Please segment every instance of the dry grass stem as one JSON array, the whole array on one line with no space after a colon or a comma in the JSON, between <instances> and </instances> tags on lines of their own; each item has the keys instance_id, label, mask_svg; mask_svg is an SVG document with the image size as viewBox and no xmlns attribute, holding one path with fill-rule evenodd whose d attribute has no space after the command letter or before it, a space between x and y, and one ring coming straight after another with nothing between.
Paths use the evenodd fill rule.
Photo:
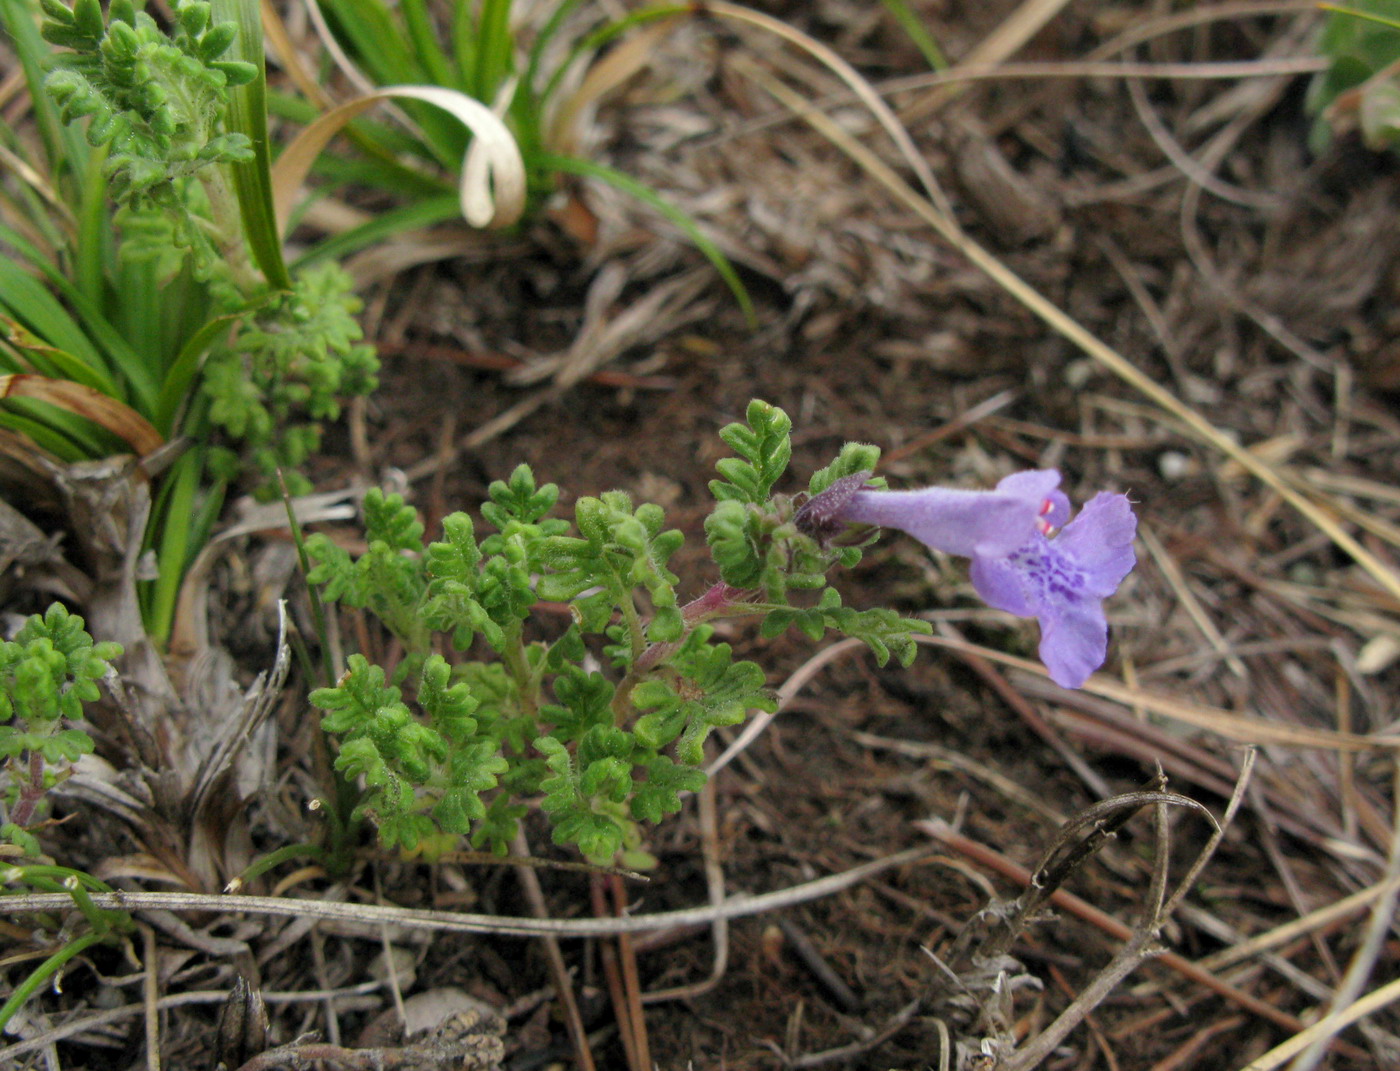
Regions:
<instances>
[{"instance_id":1,"label":"dry grass stem","mask_svg":"<svg viewBox=\"0 0 1400 1071\"><path fill-rule=\"evenodd\" d=\"M487 933L518 936L598 937L747 917L831 895L886 870L918 861L932 853L930 848L922 847L903 851L839 873L766 894L730 898L722 906L693 908L608 919L539 919L297 899L181 893L124 892L92 894L92 901L100 908L135 911L149 910L234 912L261 915L351 922L374 926L384 923L427 930ZM65 894L19 893L0 899L0 910L10 916L72 908L72 899Z\"/></svg>"}]
</instances>

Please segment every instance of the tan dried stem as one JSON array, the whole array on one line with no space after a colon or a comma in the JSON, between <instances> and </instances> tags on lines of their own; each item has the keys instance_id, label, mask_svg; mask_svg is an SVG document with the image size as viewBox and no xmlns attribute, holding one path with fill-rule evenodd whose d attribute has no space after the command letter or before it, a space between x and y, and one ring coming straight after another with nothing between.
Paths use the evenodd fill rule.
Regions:
<instances>
[{"instance_id":1,"label":"tan dried stem","mask_svg":"<svg viewBox=\"0 0 1400 1071\"><path fill-rule=\"evenodd\" d=\"M1020 49L1028 40L1065 7L1068 0L1024 0L1021 4L948 73L954 74L963 66L979 66L996 65ZM956 95L956 89L940 89L927 95L904 110L901 117L903 121L910 122L936 111Z\"/></svg>"},{"instance_id":2,"label":"tan dried stem","mask_svg":"<svg viewBox=\"0 0 1400 1071\"><path fill-rule=\"evenodd\" d=\"M1360 943L1332 999L1326 1018L1338 1015L1354 1005L1377 962L1390 930L1400 889L1393 888L1374 902ZM1392 772L1392 793L1394 797L1392 821L1392 837L1384 880L1392 883L1400 879L1400 763L1396 763ZM1327 1052L1327 1035L1316 1038L1294 1061L1289 1071L1313 1071Z\"/></svg>"},{"instance_id":3,"label":"tan dried stem","mask_svg":"<svg viewBox=\"0 0 1400 1071\"><path fill-rule=\"evenodd\" d=\"M710 777L698 794L698 814L701 837L702 858L710 904L717 908L723 904L725 897L725 885L723 865L720 856L718 818L716 800L715 778ZM729 950L729 924L725 918L716 918L711 925L714 955L711 971L705 979L694 983L645 993L642 998L644 1005L679 999L692 999L714 988L723 978L727 969Z\"/></svg>"},{"instance_id":4,"label":"tan dried stem","mask_svg":"<svg viewBox=\"0 0 1400 1071\"><path fill-rule=\"evenodd\" d=\"M571 978L557 939L550 935L545 939L544 947L551 976L561 1007L579 1071L594 1071L595 1066L582 1018L574 992ZM546 919L548 910L538 877L534 869L528 866L519 866L516 870L517 879L520 883L532 912L539 919ZM518 831L513 846L514 853L522 858L531 856L523 831Z\"/></svg>"},{"instance_id":5,"label":"tan dried stem","mask_svg":"<svg viewBox=\"0 0 1400 1071\"><path fill-rule=\"evenodd\" d=\"M865 106L897 146L902 157L917 177L932 203L937 205L946 219L953 220L952 207L928 165L904 126L881 97L864 77L830 48L780 20L725 0L702 3L701 9L706 13L757 27L773 34L807 52L839 77Z\"/></svg>"},{"instance_id":6,"label":"tan dried stem","mask_svg":"<svg viewBox=\"0 0 1400 1071\"><path fill-rule=\"evenodd\" d=\"M915 863L936 852L935 846L920 846L822 878L759 896L732 896L721 905L700 907L608 919L560 919L486 915L303 899L190 893L128 892L92 895L93 904L105 909L134 911L157 910L250 914L297 918L308 921L332 920L373 925L383 922L434 931L485 933L519 936L591 937L709 923L721 918L729 920L757 915L832 895L889 869ZM0 897L0 915L8 916L73 910L73 899L65 893L17 893Z\"/></svg>"}]
</instances>

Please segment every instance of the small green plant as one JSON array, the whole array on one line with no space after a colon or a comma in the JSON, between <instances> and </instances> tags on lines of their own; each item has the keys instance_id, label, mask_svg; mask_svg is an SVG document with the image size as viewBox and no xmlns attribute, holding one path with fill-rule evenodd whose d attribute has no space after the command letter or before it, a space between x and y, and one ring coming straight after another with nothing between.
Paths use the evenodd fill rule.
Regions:
<instances>
[{"instance_id":1,"label":"small green plant","mask_svg":"<svg viewBox=\"0 0 1400 1071\"><path fill-rule=\"evenodd\" d=\"M539 485L526 465L491 485L480 515L495 531L480 540L465 512L444 518L442 540L423 545L423 528L403 499L371 490L363 505L368 550L356 559L320 533L307 540L311 580L326 600L371 611L402 644L406 656L388 671L355 654L338 683L311 693L327 731L340 740L336 769L364 785L353 817L372 820L384 846L433 852L469 835L473 844L504 854L531 797L550 816L555 842L575 846L591 861L648 865L643 827L679 810L682 795L704 786L704 744L714 729L741 723L750 711L775 709L764 671L715 639L714 619L757 615L767 637L794 625L814 638L831 629L865 640L882 664L892 656L907 665L916 650L911 636L930 628L885 609L848 609L825 578L832 565L855 565L862 545L803 534L794 520L804 496L774 492L790 458L790 421L781 410L755 400L744 424L729 425L719 433L738 456L721 461L706 536L721 579L697 599L682 604L668 562L684 541L655 504L637 504L619 490L577 500L573 524L548 516L559 496L554 484ZM807 494L817 495L838 479L873 469L878 449L849 443L831 465L811 477ZM569 602L572 624L550 630L535 615L537 600ZM441 653L449 647L468 656L454 664Z\"/></svg>"},{"instance_id":2,"label":"small green plant","mask_svg":"<svg viewBox=\"0 0 1400 1071\"><path fill-rule=\"evenodd\" d=\"M93 739L82 729L62 727L65 720L81 719L84 704L99 698L98 684L112 668L109 662L121 654L120 646L110 642L96 644L84 628L84 620L54 602L43 615L31 615L12 640L0 641L0 723L0 752L8 782L4 790L8 819L0 828L0 839L15 845L27 856L39 856L38 842L29 830L41 819L45 795L54 784L68 776L67 767L80 756L94 751Z\"/></svg>"},{"instance_id":3,"label":"small green plant","mask_svg":"<svg viewBox=\"0 0 1400 1071\"><path fill-rule=\"evenodd\" d=\"M1346 4L1322 4L1329 12L1319 39L1319 52L1331 62L1328 69L1315 77L1308 94L1308 109L1318 117L1310 137L1315 150L1323 149L1335 129L1359 127L1366 144L1373 149L1393 148L1400 143L1400 20L1400 8L1391 0L1355 0Z\"/></svg>"},{"instance_id":4,"label":"small green plant","mask_svg":"<svg viewBox=\"0 0 1400 1071\"><path fill-rule=\"evenodd\" d=\"M98 684L112 671L111 660L121 656L121 646L110 642L94 643L81 618L54 602L43 615L30 615L12 640L0 641L0 761L4 772L3 797L7 817L0 827L0 887L13 885L39 892L63 892L71 896L87 926L61 927L54 921L52 930L64 933L63 941L16 986L0 1008L0 1030L45 982L86 949L133 928L128 913L101 909L92 901L91 892L112 893L111 887L85 873L44 860L34 830L45 821L46 793L69 775L71 763L94 750L94 740L80 728L64 727L64 722L82 718L85 704L99 698Z\"/></svg>"},{"instance_id":5,"label":"small green plant","mask_svg":"<svg viewBox=\"0 0 1400 1071\"><path fill-rule=\"evenodd\" d=\"M296 493L310 488L296 470L318 446L321 422L336 416L341 399L373 390L377 363L354 318L360 307L348 276L329 260L294 273L285 264L272 200L260 20L256 0L175 0L165 24L130 0L114 0L105 13L97 0L0 0L0 24L9 35L30 87L34 139L0 124L0 146L20 163L0 179L0 371L24 380L27 398L0 403L0 427L61 463L139 451L183 435L191 444L162 479L146 540L158 557L159 577L142 590L147 628L159 639L166 635L182 573L215 522L226 484L251 469L269 498L279 467Z\"/></svg>"}]
</instances>

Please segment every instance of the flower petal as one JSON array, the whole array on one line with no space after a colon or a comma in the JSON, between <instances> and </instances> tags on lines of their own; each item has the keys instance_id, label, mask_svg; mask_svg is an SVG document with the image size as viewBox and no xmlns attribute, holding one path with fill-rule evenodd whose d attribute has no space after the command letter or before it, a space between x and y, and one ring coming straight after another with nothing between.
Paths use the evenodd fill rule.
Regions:
<instances>
[{"instance_id":1,"label":"flower petal","mask_svg":"<svg viewBox=\"0 0 1400 1071\"><path fill-rule=\"evenodd\" d=\"M1039 616L1042 634L1038 652L1052 680L1064 688L1079 688L1106 659L1108 630L1101 604L1096 598L1044 608Z\"/></svg>"},{"instance_id":2,"label":"flower petal","mask_svg":"<svg viewBox=\"0 0 1400 1071\"><path fill-rule=\"evenodd\" d=\"M970 578L979 596L991 607L1024 617L1036 616L1037 608L1027 589L1024 572L1016 567L1005 557L978 556L973 558L970 569Z\"/></svg>"},{"instance_id":3,"label":"flower petal","mask_svg":"<svg viewBox=\"0 0 1400 1071\"><path fill-rule=\"evenodd\" d=\"M1135 565L1136 561L1133 545L1137 522L1126 495L1102 492L1095 496L1050 544L1065 558L1072 560L1084 578L1083 594L1102 598L1112 594Z\"/></svg>"}]
</instances>

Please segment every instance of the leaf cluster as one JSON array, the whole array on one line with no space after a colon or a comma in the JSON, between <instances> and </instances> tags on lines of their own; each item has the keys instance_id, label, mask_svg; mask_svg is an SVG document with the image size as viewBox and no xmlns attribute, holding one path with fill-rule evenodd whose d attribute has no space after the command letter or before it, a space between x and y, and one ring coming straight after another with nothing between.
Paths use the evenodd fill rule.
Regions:
<instances>
[{"instance_id":1,"label":"leaf cluster","mask_svg":"<svg viewBox=\"0 0 1400 1071\"><path fill-rule=\"evenodd\" d=\"M259 73L252 63L224 58L238 33L234 22L213 20L210 4L201 0L178 0L171 6L174 19L169 34L131 0L113 0L105 19L98 0L76 0L71 9L60 0L40 0L44 18L41 31L48 42L72 50L55 54L45 85L66 123L87 117L86 138L93 147L110 147L104 168L111 196L121 209L132 211L159 209L180 245L200 251L199 264L207 270L216 260L215 250L189 208L186 179L214 166L252 161L252 145L245 134L224 129L229 88L250 83Z\"/></svg>"},{"instance_id":2,"label":"leaf cluster","mask_svg":"<svg viewBox=\"0 0 1400 1071\"><path fill-rule=\"evenodd\" d=\"M0 403L0 427L17 431L66 462L101 457L183 435L194 444L160 478L144 542L158 559L158 577L139 588L145 625L159 642L168 633L183 572L216 521L227 483L255 473L260 496L270 498L279 467L294 492L310 488L297 470L320 444L321 422L335 417L343 400L372 391L377 367L371 347L362 343L351 279L328 261L290 276L271 204L260 24L251 0L177 0L148 15L138 0L113 0L106 12L97 0L8 0L0 4L0 22L29 86L37 138L21 137L0 119L0 137L27 165L0 176L0 317L0 370L60 381L54 389L90 388L106 396L89 408L7 399Z\"/></svg>"},{"instance_id":3,"label":"leaf cluster","mask_svg":"<svg viewBox=\"0 0 1400 1071\"><path fill-rule=\"evenodd\" d=\"M0 756L10 770L12 794L33 804L55 777L46 767L63 767L95 749L93 739L82 729L60 727L64 720L81 719L84 704L99 699L98 683L111 671L110 661L121 654L121 646L112 642L95 643L85 629L84 618L69 613L60 603L53 603L43 615L31 615L12 640L0 641L0 720L10 724L0 724ZM7 824L4 838L14 840L24 832Z\"/></svg>"},{"instance_id":4,"label":"leaf cluster","mask_svg":"<svg viewBox=\"0 0 1400 1071\"><path fill-rule=\"evenodd\" d=\"M551 819L555 842L575 846L590 860L645 862L642 828L680 810L682 796L704 786L705 743L714 729L740 724L751 711L777 708L762 669L715 640L710 618L763 613L762 635L773 636L793 625L815 639L829 628L865 640L881 663L894 656L907 664L916 649L909 635L929 627L884 609L847 608L823 577L833 565L858 561L860 547L829 545L801 533L793 522L795 500L773 493L791 458L790 422L780 409L755 401L745 423L721 432L739 456L720 463L716 509L706 528L723 583L690 604L680 606L669 561L683 543L682 533L666 528L662 508L614 491L576 501L573 525L547 516L559 497L554 485L537 486L527 465L491 485L481 517L497 531L479 542L465 512L446 517L441 540L424 545L422 524L400 497L372 490L363 501L367 551L355 558L320 533L307 541L311 580L327 600L370 610L402 644L406 656L391 674L355 655L338 685L312 693L326 730L341 739L337 769L364 785L356 816L373 819L384 845L424 851L469 831L474 844L504 852L531 797ZM875 464L876 448L853 443L810 480L810 494ZM538 600L569 602L573 623L561 631L532 621ZM787 595L824 587L811 605L794 605ZM592 667L589 651L600 646L611 672ZM462 657L453 665L441 653L448 641Z\"/></svg>"},{"instance_id":5,"label":"leaf cluster","mask_svg":"<svg viewBox=\"0 0 1400 1071\"><path fill-rule=\"evenodd\" d=\"M910 634L929 631L927 623L904 619L888 610L857 611L842 605L841 594L827 584L827 573L834 567L851 568L860 562L864 545L816 538L801 531L793 521L801 502L826 490L839 479L875 469L880 449L869 444L847 443L831 463L811 475L806 495L793 498L772 492L789 462L791 423L781 410L756 399L747 407L747 424L730 424L719 435L739 456L721 460L715 467L725 479L711 481L710 488L718 502L704 524L710 549L724 581L738 588L760 589L769 605L761 632L771 638L794 625L815 641L829 629L863 640L883 665L892 655L907 666L916 650ZM814 606L792 606L793 592L821 591ZM870 484L881 487L883 481L875 478Z\"/></svg>"},{"instance_id":6,"label":"leaf cluster","mask_svg":"<svg viewBox=\"0 0 1400 1071\"><path fill-rule=\"evenodd\" d=\"M244 320L230 343L216 347L207 359L202 390L209 402L209 419L241 444L241 456L227 449L214 458L214 471L231 479L244 465L244 458L263 479L257 495L265 499L276 496L276 472L284 472L291 494L309 492L310 484L297 470L320 446L322 421L338 418L341 398L369 394L377 385L378 360L372 347L360 342L363 334L356 317L362 306L349 275L333 263L325 262L306 268L295 277L292 291L272 293L255 313Z\"/></svg>"}]
</instances>

